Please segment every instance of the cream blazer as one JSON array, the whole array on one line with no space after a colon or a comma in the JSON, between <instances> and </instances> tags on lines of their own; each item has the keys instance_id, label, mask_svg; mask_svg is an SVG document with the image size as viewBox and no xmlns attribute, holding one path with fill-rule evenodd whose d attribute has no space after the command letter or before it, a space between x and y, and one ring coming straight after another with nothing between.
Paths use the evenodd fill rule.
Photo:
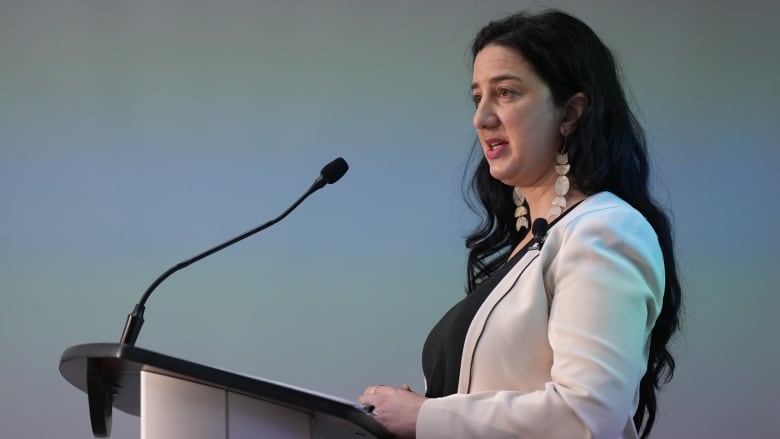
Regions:
<instances>
[{"instance_id":1,"label":"cream blazer","mask_svg":"<svg viewBox=\"0 0 780 439\"><path fill-rule=\"evenodd\" d=\"M496 286L476 314L466 334L457 394L428 400L421 407L416 425L417 439L518 438L573 439L577 438L632 439L637 437L632 418L638 404L638 385L646 369L651 331L661 308L665 280L662 253L654 230L640 213L613 194L604 192L589 197L551 227L541 250L530 250Z\"/></svg>"}]
</instances>

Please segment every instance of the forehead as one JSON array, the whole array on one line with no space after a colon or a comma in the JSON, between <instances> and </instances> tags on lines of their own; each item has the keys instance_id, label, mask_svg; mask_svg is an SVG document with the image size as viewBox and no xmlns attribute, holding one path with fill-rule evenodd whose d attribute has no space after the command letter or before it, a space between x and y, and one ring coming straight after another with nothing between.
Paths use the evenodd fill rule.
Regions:
<instances>
[{"instance_id":1,"label":"forehead","mask_svg":"<svg viewBox=\"0 0 780 439\"><path fill-rule=\"evenodd\" d=\"M479 52L475 58L473 66L473 84L488 83L493 81L497 78L503 78L509 76L516 77L523 82L538 83L540 79L532 67L519 52L513 49L502 46L494 45L488 45Z\"/></svg>"}]
</instances>

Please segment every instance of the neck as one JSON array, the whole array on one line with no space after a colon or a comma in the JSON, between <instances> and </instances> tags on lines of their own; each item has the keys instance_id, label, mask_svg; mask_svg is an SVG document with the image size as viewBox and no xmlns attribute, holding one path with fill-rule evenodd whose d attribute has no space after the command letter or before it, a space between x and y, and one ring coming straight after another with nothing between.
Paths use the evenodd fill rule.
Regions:
<instances>
[{"instance_id":1,"label":"neck","mask_svg":"<svg viewBox=\"0 0 780 439\"><path fill-rule=\"evenodd\" d=\"M532 219L540 218L545 216L555 196L553 187L549 185L544 185L531 188L522 188L523 193L524 193L529 207L530 215Z\"/></svg>"}]
</instances>

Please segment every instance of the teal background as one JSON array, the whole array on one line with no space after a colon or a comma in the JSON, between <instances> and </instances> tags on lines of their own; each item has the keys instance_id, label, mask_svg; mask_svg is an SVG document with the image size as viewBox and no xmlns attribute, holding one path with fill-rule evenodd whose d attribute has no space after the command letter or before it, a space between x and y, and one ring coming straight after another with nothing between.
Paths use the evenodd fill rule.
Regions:
<instances>
[{"instance_id":1,"label":"teal background","mask_svg":"<svg viewBox=\"0 0 780 439\"><path fill-rule=\"evenodd\" d=\"M779 239L777 202L779 65L778 5L772 1L598 2L295 0L280 2L237 0L0 0L0 435L4 438L91 438L85 396L67 383L56 370L61 351L74 344L118 340L125 317L150 282L169 266L277 215L313 181L323 164L340 155L352 166L342 181L319 192L278 226L173 276L151 297L138 346L206 364L277 380L352 399L368 385L408 383L421 390L420 349L430 328L463 293L465 257L462 239L475 221L460 197L461 175L472 140L468 46L474 33L488 21L523 8L561 7L588 22L620 57L631 98L649 135L658 198L673 211L686 306L685 327L674 348L679 366L675 379L662 394L656 438L769 437L779 430L776 374L780 367L777 333ZM138 438L138 419L116 412L112 438Z\"/></svg>"}]
</instances>

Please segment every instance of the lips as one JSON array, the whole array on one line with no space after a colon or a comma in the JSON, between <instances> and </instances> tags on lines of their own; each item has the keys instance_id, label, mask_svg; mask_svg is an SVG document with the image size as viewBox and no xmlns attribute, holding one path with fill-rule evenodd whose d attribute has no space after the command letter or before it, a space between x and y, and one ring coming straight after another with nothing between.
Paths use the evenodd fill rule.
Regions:
<instances>
[{"instance_id":1,"label":"lips","mask_svg":"<svg viewBox=\"0 0 780 439\"><path fill-rule=\"evenodd\" d=\"M506 140L499 138L487 138L483 141L487 148L485 152L485 156L489 159L493 159L499 157L505 149L508 144Z\"/></svg>"}]
</instances>

